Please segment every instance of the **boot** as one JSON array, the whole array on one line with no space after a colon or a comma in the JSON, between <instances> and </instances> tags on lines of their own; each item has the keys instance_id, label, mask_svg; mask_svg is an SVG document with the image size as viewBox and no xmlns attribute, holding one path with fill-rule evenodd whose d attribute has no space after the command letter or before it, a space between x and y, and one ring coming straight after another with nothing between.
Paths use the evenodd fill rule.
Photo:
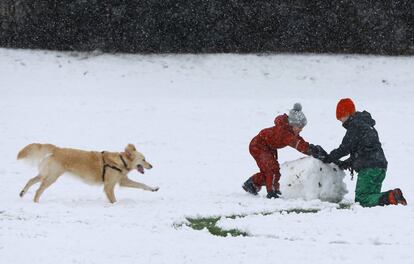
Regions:
<instances>
[{"instance_id":1,"label":"boot","mask_svg":"<svg viewBox=\"0 0 414 264\"><path fill-rule=\"evenodd\" d=\"M272 191L268 192L268 193L266 197L269 199L273 199L272 198L276 199L280 197L279 195L281 195L280 191Z\"/></svg>"},{"instance_id":2,"label":"boot","mask_svg":"<svg viewBox=\"0 0 414 264\"><path fill-rule=\"evenodd\" d=\"M254 184L252 178L250 178L243 184L242 188L247 192L251 194L256 195L258 194L258 190Z\"/></svg>"},{"instance_id":3,"label":"boot","mask_svg":"<svg viewBox=\"0 0 414 264\"><path fill-rule=\"evenodd\" d=\"M393 205L399 205L397 204L407 205L407 203L403 195L401 190L398 188L396 188L396 189L388 191L380 198L379 205L383 206L392 204Z\"/></svg>"},{"instance_id":4,"label":"boot","mask_svg":"<svg viewBox=\"0 0 414 264\"><path fill-rule=\"evenodd\" d=\"M404 197L402 191L398 188L397 188L389 192L393 194L388 195L391 197L392 195L392 198L388 198L391 200L392 199L394 203L391 204L398 204L407 205L406 199Z\"/></svg>"}]
</instances>

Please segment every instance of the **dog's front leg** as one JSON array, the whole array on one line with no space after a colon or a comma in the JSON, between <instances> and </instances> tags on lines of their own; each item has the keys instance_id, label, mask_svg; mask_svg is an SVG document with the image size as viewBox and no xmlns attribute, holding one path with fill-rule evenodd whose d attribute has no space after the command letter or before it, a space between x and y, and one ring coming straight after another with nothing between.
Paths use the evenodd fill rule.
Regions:
<instances>
[{"instance_id":1,"label":"dog's front leg","mask_svg":"<svg viewBox=\"0 0 414 264\"><path fill-rule=\"evenodd\" d=\"M151 187L141 183L137 182L134 181L128 178L123 178L120 182L120 186L127 187L129 187L141 189L148 191L150 191L154 192L159 190L159 187Z\"/></svg>"},{"instance_id":2,"label":"dog's front leg","mask_svg":"<svg viewBox=\"0 0 414 264\"><path fill-rule=\"evenodd\" d=\"M115 194L114 196L114 192L115 184L117 183L105 183L104 187L104 191L105 191L107 197L111 203L115 203L116 201Z\"/></svg>"}]
</instances>

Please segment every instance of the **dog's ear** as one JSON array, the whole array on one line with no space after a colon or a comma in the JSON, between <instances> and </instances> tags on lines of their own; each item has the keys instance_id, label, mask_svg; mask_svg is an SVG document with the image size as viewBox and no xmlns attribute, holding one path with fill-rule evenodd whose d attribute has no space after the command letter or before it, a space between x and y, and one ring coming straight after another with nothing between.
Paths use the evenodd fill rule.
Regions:
<instances>
[{"instance_id":1,"label":"dog's ear","mask_svg":"<svg viewBox=\"0 0 414 264\"><path fill-rule=\"evenodd\" d=\"M133 158L133 154L136 150L135 146L132 144L128 144L126 148L125 149L125 153L128 159L132 160Z\"/></svg>"},{"instance_id":2,"label":"dog's ear","mask_svg":"<svg viewBox=\"0 0 414 264\"><path fill-rule=\"evenodd\" d=\"M128 144L125 149L125 152L130 152L131 153L135 151L136 151L136 149L134 145L132 144Z\"/></svg>"}]
</instances>

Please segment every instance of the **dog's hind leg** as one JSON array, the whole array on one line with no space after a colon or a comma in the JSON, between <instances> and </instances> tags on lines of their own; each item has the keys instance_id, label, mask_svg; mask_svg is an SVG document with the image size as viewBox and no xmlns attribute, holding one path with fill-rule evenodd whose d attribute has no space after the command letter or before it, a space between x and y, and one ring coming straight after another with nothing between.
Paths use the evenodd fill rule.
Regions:
<instances>
[{"instance_id":1,"label":"dog's hind leg","mask_svg":"<svg viewBox=\"0 0 414 264\"><path fill-rule=\"evenodd\" d=\"M115 203L116 201L115 195L114 194L114 190L116 182L112 183L113 182L109 183L105 183L104 187L104 191L105 191L107 197L111 203Z\"/></svg>"},{"instance_id":2,"label":"dog's hind leg","mask_svg":"<svg viewBox=\"0 0 414 264\"><path fill-rule=\"evenodd\" d=\"M142 189L147 191L151 191L154 192L159 190L159 187L151 187L141 183L137 182L134 181L128 178L125 178L120 181L120 186L127 187Z\"/></svg>"},{"instance_id":3,"label":"dog's hind leg","mask_svg":"<svg viewBox=\"0 0 414 264\"><path fill-rule=\"evenodd\" d=\"M58 178L60 176L64 173L64 169L57 164L53 159L52 157L43 161L39 168L41 168L40 173L42 175L41 180L41 184L36 193L34 198L34 202L38 203L40 197L44 191L46 189L55 182Z\"/></svg>"},{"instance_id":4,"label":"dog's hind leg","mask_svg":"<svg viewBox=\"0 0 414 264\"><path fill-rule=\"evenodd\" d=\"M39 189L37 189L34 199L34 202L37 203L39 202L39 199L43 192L59 178L65 171L53 158L53 156L49 156L51 157L44 159L40 165L39 164L41 179L42 183L40 185Z\"/></svg>"},{"instance_id":5,"label":"dog's hind leg","mask_svg":"<svg viewBox=\"0 0 414 264\"><path fill-rule=\"evenodd\" d=\"M19 197L23 197L30 187L35 184L41 181L41 177L42 176L38 175L37 176L30 179L22 190L19 195L21 196Z\"/></svg>"},{"instance_id":6,"label":"dog's hind leg","mask_svg":"<svg viewBox=\"0 0 414 264\"><path fill-rule=\"evenodd\" d=\"M34 202L38 203L39 201L40 196L41 196L45 189L47 189L50 185L54 183L60 175L53 175L55 176L51 176L45 177L42 181L40 186L36 192L34 199Z\"/></svg>"}]
</instances>

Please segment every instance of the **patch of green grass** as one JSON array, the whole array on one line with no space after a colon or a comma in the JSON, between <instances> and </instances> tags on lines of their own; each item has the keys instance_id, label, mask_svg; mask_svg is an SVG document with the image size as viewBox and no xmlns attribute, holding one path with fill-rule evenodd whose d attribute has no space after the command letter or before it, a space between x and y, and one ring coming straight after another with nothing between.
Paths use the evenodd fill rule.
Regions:
<instances>
[{"instance_id":1,"label":"patch of green grass","mask_svg":"<svg viewBox=\"0 0 414 264\"><path fill-rule=\"evenodd\" d=\"M353 204L351 203L339 203L339 208L337 209L351 209L351 208Z\"/></svg>"},{"instance_id":2,"label":"patch of green grass","mask_svg":"<svg viewBox=\"0 0 414 264\"><path fill-rule=\"evenodd\" d=\"M203 218L186 218L189 223L188 226L195 230L201 230L205 228L209 231L212 235L225 237L229 235L234 236L232 237L239 236L249 236L248 233L235 229L225 230L217 226L217 222L222 218L220 217L207 217ZM265 216L267 215L271 215L275 213L298 213L296 214L303 213L317 213L320 209L303 209L297 208L299 209L292 209L273 212L266 212L251 214L254 215L261 215ZM249 215L240 215L222 216L225 218L233 219L245 217Z\"/></svg>"},{"instance_id":3,"label":"patch of green grass","mask_svg":"<svg viewBox=\"0 0 414 264\"><path fill-rule=\"evenodd\" d=\"M251 236L247 233L236 229L225 230L217 226L217 223L222 217L230 219L242 218L246 217L250 215L259 215L266 216L278 213L283 214L289 214L294 213L298 214L307 213L317 213L322 209L312 208L291 208L293 209L281 210L275 211L254 213L250 214L234 215L218 217L213 217L191 218L186 218L189 223L185 224L195 230L201 230L205 228L209 231L212 235L225 237L229 235L234 236L232 237L239 236ZM353 204L343 203L339 205L339 209L350 209ZM184 224L179 224L181 225L176 225L176 227L180 227Z\"/></svg>"},{"instance_id":4,"label":"patch of green grass","mask_svg":"<svg viewBox=\"0 0 414 264\"><path fill-rule=\"evenodd\" d=\"M320 211L320 209L310 209L298 208L295 208L291 209L280 211L280 213L288 213L286 214L294 213L298 214L303 213L316 213Z\"/></svg>"},{"instance_id":5,"label":"patch of green grass","mask_svg":"<svg viewBox=\"0 0 414 264\"><path fill-rule=\"evenodd\" d=\"M239 230L235 229L227 230L222 229L219 227L217 227L217 223L220 219L222 217L212 217L208 218L186 218L189 222L188 226L189 226L195 230L201 230L205 228L209 231L212 235L225 237L229 235L234 236L248 236L248 234Z\"/></svg>"},{"instance_id":6,"label":"patch of green grass","mask_svg":"<svg viewBox=\"0 0 414 264\"><path fill-rule=\"evenodd\" d=\"M282 210L263 212L254 213L250 214L225 216L223 217L233 219L239 218L243 218L246 217L250 215L259 215L266 216L271 215L277 213L283 214L284 213L288 214L293 213L298 213L296 214L303 213L316 213L320 211L320 209L314 209L294 208L292 209Z\"/></svg>"}]
</instances>

